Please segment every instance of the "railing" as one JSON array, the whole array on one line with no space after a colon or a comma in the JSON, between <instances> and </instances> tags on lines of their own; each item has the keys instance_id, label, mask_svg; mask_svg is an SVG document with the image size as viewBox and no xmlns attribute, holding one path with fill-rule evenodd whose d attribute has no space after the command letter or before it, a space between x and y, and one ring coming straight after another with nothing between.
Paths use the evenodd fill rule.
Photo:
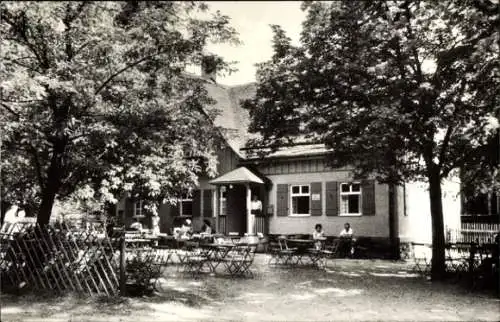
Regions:
<instances>
[{"instance_id":1,"label":"railing","mask_svg":"<svg viewBox=\"0 0 500 322\"><path fill-rule=\"evenodd\" d=\"M217 232L222 234L226 234L227 233L226 228L226 216L219 216L219 225L218 230Z\"/></svg>"},{"instance_id":2,"label":"railing","mask_svg":"<svg viewBox=\"0 0 500 322\"><path fill-rule=\"evenodd\" d=\"M266 218L263 216L256 216L255 219L255 233L260 233L267 234L265 224Z\"/></svg>"},{"instance_id":3,"label":"railing","mask_svg":"<svg viewBox=\"0 0 500 322\"><path fill-rule=\"evenodd\" d=\"M446 241L450 243L454 243L458 242L469 243L473 242L481 244L488 243L493 243L495 240L495 236L499 233L500 229L500 224L496 223L462 223L460 230L454 229L446 229Z\"/></svg>"}]
</instances>

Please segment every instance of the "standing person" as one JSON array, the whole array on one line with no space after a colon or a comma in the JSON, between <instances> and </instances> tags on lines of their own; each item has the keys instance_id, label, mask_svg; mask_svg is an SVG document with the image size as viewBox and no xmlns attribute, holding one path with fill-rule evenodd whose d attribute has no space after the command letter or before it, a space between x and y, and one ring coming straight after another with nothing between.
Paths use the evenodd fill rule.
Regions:
<instances>
[{"instance_id":1,"label":"standing person","mask_svg":"<svg viewBox=\"0 0 500 322\"><path fill-rule=\"evenodd\" d=\"M251 202L251 211L250 226L251 230L249 230L253 233L255 233L255 217L256 215L260 215L262 212L262 202L259 200L257 195L255 194L253 195L253 199Z\"/></svg>"},{"instance_id":2,"label":"standing person","mask_svg":"<svg viewBox=\"0 0 500 322\"><path fill-rule=\"evenodd\" d=\"M160 228L159 224L160 222L160 218L158 214L156 213L154 213L151 220L152 224L152 234L155 235L159 235L160 233Z\"/></svg>"}]
</instances>

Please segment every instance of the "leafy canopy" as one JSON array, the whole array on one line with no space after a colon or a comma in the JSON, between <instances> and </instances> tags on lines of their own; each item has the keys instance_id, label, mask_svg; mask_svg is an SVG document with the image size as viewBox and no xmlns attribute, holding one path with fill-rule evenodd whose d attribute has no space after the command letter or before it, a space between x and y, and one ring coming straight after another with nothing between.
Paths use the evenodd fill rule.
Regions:
<instances>
[{"instance_id":1,"label":"leafy canopy","mask_svg":"<svg viewBox=\"0 0 500 322\"><path fill-rule=\"evenodd\" d=\"M236 33L229 25L229 18L218 13L210 14L203 2L130 1L126 2L59 2L1 2L0 7L0 28L3 33L0 56L2 152L2 200L32 204L37 208L43 203L52 205L51 197L65 198L79 191L83 195L113 202L118 193L125 191L152 200L169 200L181 190L188 189L197 183L197 175L203 172L214 175L216 168L215 149L219 141L219 132L210 121L211 115L202 108L212 102L204 88L203 81L183 74L184 67L189 64L200 64L207 42L237 42ZM218 72L231 71L231 67L216 55Z\"/></svg>"},{"instance_id":2,"label":"leafy canopy","mask_svg":"<svg viewBox=\"0 0 500 322\"><path fill-rule=\"evenodd\" d=\"M281 28L274 26L274 54L270 61L260 64L258 71L258 85L256 97L243 103L250 111L252 121L250 131L262 133L261 139L249 143L253 145L277 146L303 139L323 142L332 149L331 160L335 166L353 165L360 176L377 172L381 181L400 182L404 180L428 177L431 172L440 178L448 176L453 170L468 164L480 164L483 153L477 153L491 138L498 126L500 99L500 70L499 47L500 13L498 1L338 1L332 2L315 1L303 3L303 9L308 13L303 25L300 46L293 46ZM492 175L498 175L498 164L485 166L481 165L482 169Z\"/></svg>"}]
</instances>

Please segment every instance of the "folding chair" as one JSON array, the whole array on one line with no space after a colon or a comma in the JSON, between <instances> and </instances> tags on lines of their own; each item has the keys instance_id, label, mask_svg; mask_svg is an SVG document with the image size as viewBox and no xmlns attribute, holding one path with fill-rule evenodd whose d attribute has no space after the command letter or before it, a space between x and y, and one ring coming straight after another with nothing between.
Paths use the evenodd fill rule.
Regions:
<instances>
[{"instance_id":1,"label":"folding chair","mask_svg":"<svg viewBox=\"0 0 500 322\"><path fill-rule=\"evenodd\" d=\"M197 277L202 271L203 267L207 262L208 259L205 253L198 250L194 250L187 253L185 258L183 262L184 264L184 272L191 273L193 277Z\"/></svg>"},{"instance_id":2,"label":"folding chair","mask_svg":"<svg viewBox=\"0 0 500 322\"><path fill-rule=\"evenodd\" d=\"M286 236L282 235L278 237L278 241L280 248L279 255L281 259L282 264L287 265L290 263L292 265L298 264L297 263L296 253L298 249L295 247L289 247L287 243L287 239Z\"/></svg>"},{"instance_id":3,"label":"folding chair","mask_svg":"<svg viewBox=\"0 0 500 322\"><path fill-rule=\"evenodd\" d=\"M229 274L233 277L239 275L241 276L246 275L253 277L253 273L250 268L254 260L256 245L243 245L239 246L235 246L228 255L227 259L225 261L226 268Z\"/></svg>"},{"instance_id":4,"label":"folding chair","mask_svg":"<svg viewBox=\"0 0 500 322\"><path fill-rule=\"evenodd\" d=\"M268 263L268 265L272 266L273 265L277 265L281 264L281 259L280 250L281 250L280 246L278 242L271 242L269 243L268 252L270 256Z\"/></svg>"},{"instance_id":5,"label":"folding chair","mask_svg":"<svg viewBox=\"0 0 500 322\"><path fill-rule=\"evenodd\" d=\"M415 251L415 246L419 246L430 247L427 245L416 243L412 243L414 258L414 265L412 270L416 273L418 273L422 275L427 275L430 273L431 265L431 258L427 258L429 257L424 253L426 252L419 251L421 252Z\"/></svg>"}]
</instances>

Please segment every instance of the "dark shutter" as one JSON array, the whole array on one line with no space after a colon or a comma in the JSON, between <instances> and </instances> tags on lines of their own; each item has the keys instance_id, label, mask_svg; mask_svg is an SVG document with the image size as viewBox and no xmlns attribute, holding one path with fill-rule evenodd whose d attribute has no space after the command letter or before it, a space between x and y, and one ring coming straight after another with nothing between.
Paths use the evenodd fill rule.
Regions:
<instances>
[{"instance_id":1,"label":"dark shutter","mask_svg":"<svg viewBox=\"0 0 500 322\"><path fill-rule=\"evenodd\" d=\"M337 216L339 213L339 204L338 206L339 197L338 182L334 181L329 181L331 182L326 182L326 201L325 199L326 207L326 215L329 216Z\"/></svg>"},{"instance_id":2,"label":"dark shutter","mask_svg":"<svg viewBox=\"0 0 500 322\"><path fill-rule=\"evenodd\" d=\"M208 189L204 190L203 191L203 217L208 218L212 217L213 215L212 201L213 191Z\"/></svg>"},{"instance_id":3,"label":"dark shutter","mask_svg":"<svg viewBox=\"0 0 500 322\"><path fill-rule=\"evenodd\" d=\"M375 215L376 210L375 205L375 181L373 180L363 180L362 183L362 215Z\"/></svg>"},{"instance_id":4,"label":"dark shutter","mask_svg":"<svg viewBox=\"0 0 500 322\"><path fill-rule=\"evenodd\" d=\"M196 217L200 217L201 215L201 201L200 190L195 190L193 191L192 200L192 214L193 218Z\"/></svg>"},{"instance_id":5,"label":"dark shutter","mask_svg":"<svg viewBox=\"0 0 500 322\"><path fill-rule=\"evenodd\" d=\"M288 189L289 189L287 184L278 184L277 187L277 216L288 216L288 207L289 203L288 198L289 200L288 193Z\"/></svg>"},{"instance_id":6,"label":"dark shutter","mask_svg":"<svg viewBox=\"0 0 500 322\"><path fill-rule=\"evenodd\" d=\"M123 224L128 228L133 221L132 218L134 214L134 209L135 205L133 199L126 197L125 200L125 206L124 213L125 211L125 216ZM122 220L121 217L120 220Z\"/></svg>"},{"instance_id":7,"label":"dark shutter","mask_svg":"<svg viewBox=\"0 0 500 322\"><path fill-rule=\"evenodd\" d=\"M180 207L179 203L181 202L179 198L178 201L176 204L168 204L170 216L174 217L175 216L179 216L180 214Z\"/></svg>"},{"instance_id":8,"label":"dark shutter","mask_svg":"<svg viewBox=\"0 0 500 322\"><path fill-rule=\"evenodd\" d=\"M312 216L321 216L322 214L322 184L321 182L314 182L310 184L311 190L311 202L310 200L311 207L310 212ZM319 200L313 200L313 195L319 195Z\"/></svg>"}]
</instances>

